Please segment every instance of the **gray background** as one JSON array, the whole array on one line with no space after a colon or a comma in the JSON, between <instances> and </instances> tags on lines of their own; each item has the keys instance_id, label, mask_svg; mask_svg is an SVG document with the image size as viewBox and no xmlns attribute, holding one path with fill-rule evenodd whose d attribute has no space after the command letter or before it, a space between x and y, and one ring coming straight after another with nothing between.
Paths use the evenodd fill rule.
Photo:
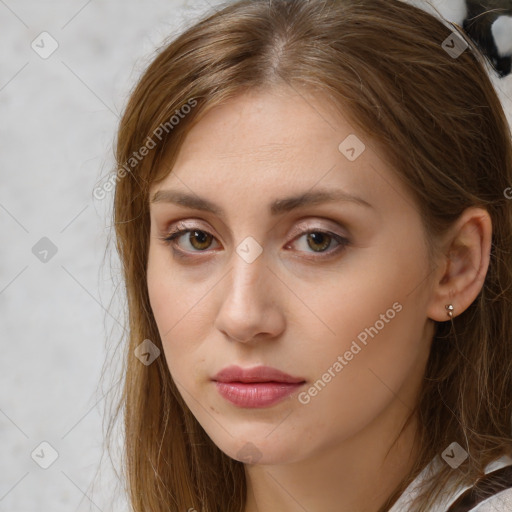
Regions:
<instances>
[{"instance_id":1,"label":"gray background","mask_svg":"<svg viewBox=\"0 0 512 512\"><path fill-rule=\"evenodd\" d=\"M162 41L193 21L217 2L159 0L147 1L56 1L48 2L0 0L0 233L0 325L1 345L0 368L0 512L128 510L122 499L110 502L116 488L115 474L107 461L101 462L103 440L102 411L111 396L120 354L112 351L122 333L125 308L117 274L119 265L115 254L105 254L111 223L111 195L100 201L93 196L93 189L101 183L113 167L112 147L119 116L125 105L128 93ZM512 76L497 83L508 117L512 121ZM437 1L442 11L456 22L461 8L458 0ZM51 462L52 448L40 444L47 441L59 456L46 470L39 465ZM53 41L40 33L47 31L59 47L45 59ZM104 379L100 379L106 358L112 358L113 371L107 363Z\"/></svg>"}]
</instances>

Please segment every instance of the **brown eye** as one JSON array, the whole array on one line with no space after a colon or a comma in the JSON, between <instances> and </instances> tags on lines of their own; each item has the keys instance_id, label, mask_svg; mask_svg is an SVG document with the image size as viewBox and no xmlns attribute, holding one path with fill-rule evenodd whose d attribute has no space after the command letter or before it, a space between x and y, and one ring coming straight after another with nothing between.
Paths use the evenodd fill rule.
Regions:
<instances>
[{"instance_id":1,"label":"brown eye","mask_svg":"<svg viewBox=\"0 0 512 512\"><path fill-rule=\"evenodd\" d=\"M303 233L300 237L296 238L295 244L297 244L301 252L309 253L314 252L327 254L336 252L345 248L350 243L347 239L337 234L320 230L314 231L311 230ZM327 250L331 246L333 241L335 242L335 248L331 250Z\"/></svg>"},{"instance_id":2,"label":"brown eye","mask_svg":"<svg viewBox=\"0 0 512 512\"><path fill-rule=\"evenodd\" d=\"M329 234L322 232L312 232L307 235L307 240L308 246L316 252L322 252L328 248L333 238Z\"/></svg>"},{"instance_id":3,"label":"brown eye","mask_svg":"<svg viewBox=\"0 0 512 512\"><path fill-rule=\"evenodd\" d=\"M212 235L203 231L197 230L191 230L189 237L189 242L195 249L200 250L204 250L208 248L211 244L211 240L214 239Z\"/></svg>"},{"instance_id":4,"label":"brown eye","mask_svg":"<svg viewBox=\"0 0 512 512\"><path fill-rule=\"evenodd\" d=\"M202 252L209 253L208 249L212 246L212 241L216 239L212 234L200 229L190 228L180 225L178 229L162 239L168 245L172 245L175 249L175 255L181 258L192 257L191 254ZM299 247L299 252L307 254L312 252L326 255L333 255L346 248L350 244L349 240L335 233L318 230L312 230L304 232L291 243L287 245L287 248L294 244L301 245L299 242L305 240L306 243L302 242L303 247ZM336 246L331 250L327 250L331 247L333 240Z\"/></svg>"},{"instance_id":5,"label":"brown eye","mask_svg":"<svg viewBox=\"0 0 512 512\"><path fill-rule=\"evenodd\" d=\"M172 243L176 245L180 245L178 240L188 234L188 238L185 238L191 246L193 250L198 251L204 251L209 248L214 237L211 234L201 230L195 229L184 229L175 232L163 240L169 243Z\"/></svg>"}]
</instances>

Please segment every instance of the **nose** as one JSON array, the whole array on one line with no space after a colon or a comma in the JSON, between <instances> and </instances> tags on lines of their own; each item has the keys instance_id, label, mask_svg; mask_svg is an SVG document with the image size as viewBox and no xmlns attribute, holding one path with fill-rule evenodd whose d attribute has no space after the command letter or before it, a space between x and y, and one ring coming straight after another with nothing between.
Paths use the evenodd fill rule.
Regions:
<instances>
[{"instance_id":1,"label":"nose","mask_svg":"<svg viewBox=\"0 0 512 512\"><path fill-rule=\"evenodd\" d=\"M285 327L285 317L280 305L280 294L284 291L279 289L281 285L279 280L268 266L263 254L254 261L249 263L234 253L232 269L224 279L224 284L218 288L217 292L222 297L220 306L215 323L216 328L229 339L244 343L265 339L277 338L283 331Z\"/></svg>"}]
</instances>

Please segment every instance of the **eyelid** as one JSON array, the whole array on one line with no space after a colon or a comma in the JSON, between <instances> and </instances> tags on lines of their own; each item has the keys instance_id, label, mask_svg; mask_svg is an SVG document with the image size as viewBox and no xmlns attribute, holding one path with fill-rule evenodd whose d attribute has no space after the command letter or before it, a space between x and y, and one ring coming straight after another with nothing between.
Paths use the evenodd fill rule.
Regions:
<instances>
[{"instance_id":1,"label":"eyelid","mask_svg":"<svg viewBox=\"0 0 512 512\"><path fill-rule=\"evenodd\" d=\"M304 223L294 225L293 229L290 231L289 236L294 240L296 236L305 234L307 232L316 231L320 231L332 233L334 235L345 238L348 238L348 234L343 234L336 231L340 229L340 224L336 225L336 227L324 226L320 226L318 222L330 223L331 226L336 223L334 221L330 221L327 219L323 219L319 217L315 219L310 219Z\"/></svg>"},{"instance_id":2,"label":"eyelid","mask_svg":"<svg viewBox=\"0 0 512 512\"><path fill-rule=\"evenodd\" d=\"M350 235L337 232L336 229L340 228L339 223L335 227L323 226L319 226L317 222L329 222L331 225L336 223L334 221L324 218L318 217L315 219L309 219L305 222L296 224L294 226L287 236L293 241L298 235L303 235L309 231L319 231L328 232L339 237L345 238L349 238ZM173 223L170 223L162 233L165 238L181 230L191 230L195 229L200 230L212 235L216 238L218 238L215 234L211 232L210 228L203 228L199 219L179 220ZM186 223L190 221L190 225Z\"/></svg>"},{"instance_id":3,"label":"eyelid","mask_svg":"<svg viewBox=\"0 0 512 512\"><path fill-rule=\"evenodd\" d=\"M285 249L291 245L298 239L309 234L317 232L326 234L338 245L326 251L322 251L317 253L311 252L312 256L306 256L305 259L314 260L326 260L339 254L352 244L351 240L346 236L336 232L334 228L332 230L326 227L319 226L315 220L309 220L310 225L303 225L295 226L287 237L291 240L286 244ZM182 249L178 246L177 240L186 234L195 230L200 231L212 236L215 241L219 243L216 236L207 229L203 229L201 225L197 224L197 219L195 224L189 225L183 221L177 221L171 228L167 229L165 235L158 238L171 247L176 257L181 259L185 258L191 261L191 262L198 258L202 258L201 253L209 254L212 251L211 247L202 251L190 251ZM308 251L301 251L297 251L303 253L308 253Z\"/></svg>"}]
</instances>

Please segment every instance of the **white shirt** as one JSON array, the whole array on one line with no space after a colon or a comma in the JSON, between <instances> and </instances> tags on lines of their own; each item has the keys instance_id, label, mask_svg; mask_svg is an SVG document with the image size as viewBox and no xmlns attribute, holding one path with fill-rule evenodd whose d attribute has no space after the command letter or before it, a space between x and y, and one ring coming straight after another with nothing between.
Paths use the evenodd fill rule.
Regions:
<instances>
[{"instance_id":1,"label":"white shirt","mask_svg":"<svg viewBox=\"0 0 512 512\"><path fill-rule=\"evenodd\" d=\"M446 463L440 457L436 456L410 484L388 512L407 512L411 509L409 507L414 497L418 496L418 487L421 482L441 465ZM471 512L512 512L512 488L508 488L492 496L478 504ZM446 512L447 508L465 491L471 487L470 485L460 487L450 494L447 493L437 506L431 508L429 512ZM486 474L512 464L512 457L505 455L487 465L485 469Z\"/></svg>"}]
</instances>

